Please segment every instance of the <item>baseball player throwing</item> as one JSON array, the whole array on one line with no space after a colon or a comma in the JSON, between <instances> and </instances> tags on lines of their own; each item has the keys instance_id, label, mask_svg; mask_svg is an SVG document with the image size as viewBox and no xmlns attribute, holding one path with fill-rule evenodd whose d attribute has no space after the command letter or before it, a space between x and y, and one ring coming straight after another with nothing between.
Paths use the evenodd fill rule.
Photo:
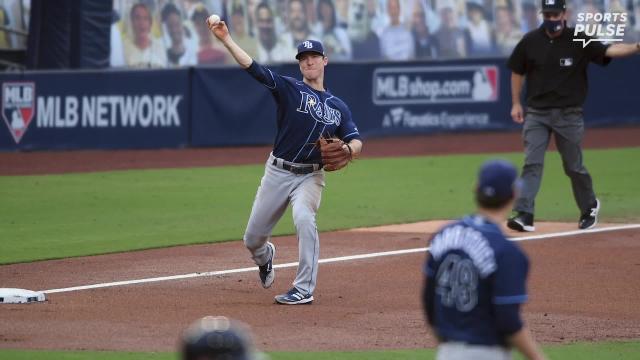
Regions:
<instances>
[{"instance_id":1,"label":"baseball player throwing","mask_svg":"<svg viewBox=\"0 0 640 360\"><path fill-rule=\"evenodd\" d=\"M501 160L493 160L485 163L480 169L476 191L477 212L446 226L432 237L425 271L426 279L423 296L425 309L428 321L435 333L439 343L436 359L460 360L511 359L510 347L514 346L528 359L540 359L544 358L520 317L520 306L527 300L526 281L528 270L528 259L516 244L507 240L498 226L506 219L518 191L517 169L511 164Z\"/></svg>"},{"instance_id":2,"label":"baseball player throwing","mask_svg":"<svg viewBox=\"0 0 640 360\"><path fill-rule=\"evenodd\" d=\"M264 288L270 288L276 275L273 266L275 247L269 240L272 230L290 203L299 243L299 264L293 287L286 293L275 297L276 302L282 304L304 304L312 302L317 280L319 253L319 239L316 223L316 213L319 207L324 186L324 170L333 171L343 167L360 154L362 147L359 133L351 117L351 112L345 103L324 88L324 71L328 61L320 42L309 40L300 43L296 57L302 76L302 81L290 77L282 76L259 64L234 42L225 23L214 18L207 20L208 26L242 68L270 91L277 105L277 132L274 147L265 165L265 172L257 192L243 240L259 269L260 280Z\"/></svg>"}]
</instances>

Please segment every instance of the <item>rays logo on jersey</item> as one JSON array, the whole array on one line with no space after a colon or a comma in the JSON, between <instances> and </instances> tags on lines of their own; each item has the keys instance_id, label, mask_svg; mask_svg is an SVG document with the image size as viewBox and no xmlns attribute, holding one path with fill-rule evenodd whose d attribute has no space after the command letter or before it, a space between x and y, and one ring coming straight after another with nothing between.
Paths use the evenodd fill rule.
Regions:
<instances>
[{"instance_id":1,"label":"rays logo on jersey","mask_svg":"<svg viewBox=\"0 0 640 360\"><path fill-rule=\"evenodd\" d=\"M320 102L317 96L312 93L308 93L304 91L300 91L301 95L301 102L297 112L308 113L318 122L328 125L334 125L339 126L341 121L341 115L340 111L329 106L325 103Z\"/></svg>"},{"instance_id":2,"label":"rays logo on jersey","mask_svg":"<svg viewBox=\"0 0 640 360\"><path fill-rule=\"evenodd\" d=\"M17 145L26 132L34 116L35 110L35 83L31 82L5 82L2 87L2 116Z\"/></svg>"}]
</instances>

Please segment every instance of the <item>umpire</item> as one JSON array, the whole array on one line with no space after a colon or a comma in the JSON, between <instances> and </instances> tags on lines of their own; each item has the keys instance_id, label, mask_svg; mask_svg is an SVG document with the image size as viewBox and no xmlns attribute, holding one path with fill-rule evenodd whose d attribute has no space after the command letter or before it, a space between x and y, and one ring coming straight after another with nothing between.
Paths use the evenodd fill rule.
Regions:
<instances>
[{"instance_id":1,"label":"umpire","mask_svg":"<svg viewBox=\"0 0 640 360\"><path fill-rule=\"evenodd\" d=\"M514 206L515 215L506 222L509 228L519 231L534 231L534 212L535 198L539 190L543 171L544 156L552 133L562 159L564 171L571 181L574 197L581 214L578 225L580 229L589 229L596 225L601 204L594 192L591 177L583 163L581 146L584 132L583 106L587 93L587 67L590 61L605 67L612 59L640 53L640 43L632 44L617 43L612 45L606 45L598 41L590 41L586 47L574 39L593 39L582 33L574 34L574 29L566 26L567 17L565 0L542 0L543 24L537 29L526 34L515 47L508 61L508 66L512 71L511 81L512 103L511 114L513 121L523 125L523 137L525 149L525 163L522 171L523 189ZM521 90L526 77L526 113L521 103Z\"/></svg>"}]
</instances>

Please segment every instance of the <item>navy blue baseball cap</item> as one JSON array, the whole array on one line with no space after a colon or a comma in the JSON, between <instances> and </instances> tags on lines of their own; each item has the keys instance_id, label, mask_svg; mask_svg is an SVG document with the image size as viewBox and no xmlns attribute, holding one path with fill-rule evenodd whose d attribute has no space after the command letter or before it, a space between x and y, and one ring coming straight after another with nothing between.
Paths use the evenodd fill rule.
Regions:
<instances>
[{"instance_id":1,"label":"navy blue baseball cap","mask_svg":"<svg viewBox=\"0 0 640 360\"><path fill-rule=\"evenodd\" d=\"M312 40L306 40L301 43L297 46L298 51L296 57L297 61L302 53L311 52L319 54L323 56L325 56L323 46L321 42L320 41Z\"/></svg>"},{"instance_id":2,"label":"navy blue baseball cap","mask_svg":"<svg viewBox=\"0 0 640 360\"><path fill-rule=\"evenodd\" d=\"M253 341L248 327L243 323L220 316L207 316L196 321L186 330L182 340L182 359L187 360L210 359L249 360L255 359L255 352L253 348Z\"/></svg>"},{"instance_id":3,"label":"navy blue baseball cap","mask_svg":"<svg viewBox=\"0 0 640 360\"><path fill-rule=\"evenodd\" d=\"M477 193L485 199L491 199L497 201L509 199L514 196L515 191L519 191L521 187L521 181L518 177L518 173L516 167L511 163L505 160L497 159L493 159L485 162L481 167L478 176Z\"/></svg>"}]
</instances>

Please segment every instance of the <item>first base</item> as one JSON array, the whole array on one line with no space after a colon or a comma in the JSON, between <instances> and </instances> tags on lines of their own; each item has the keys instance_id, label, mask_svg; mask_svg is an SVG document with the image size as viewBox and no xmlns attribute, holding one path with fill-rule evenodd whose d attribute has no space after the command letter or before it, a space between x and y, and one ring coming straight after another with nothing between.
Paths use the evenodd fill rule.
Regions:
<instances>
[{"instance_id":1,"label":"first base","mask_svg":"<svg viewBox=\"0 0 640 360\"><path fill-rule=\"evenodd\" d=\"M44 293L29 290L12 288L0 288L0 304L7 303L13 304L20 303L26 303L41 302L46 300L46 297Z\"/></svg>"}]
</instances>

